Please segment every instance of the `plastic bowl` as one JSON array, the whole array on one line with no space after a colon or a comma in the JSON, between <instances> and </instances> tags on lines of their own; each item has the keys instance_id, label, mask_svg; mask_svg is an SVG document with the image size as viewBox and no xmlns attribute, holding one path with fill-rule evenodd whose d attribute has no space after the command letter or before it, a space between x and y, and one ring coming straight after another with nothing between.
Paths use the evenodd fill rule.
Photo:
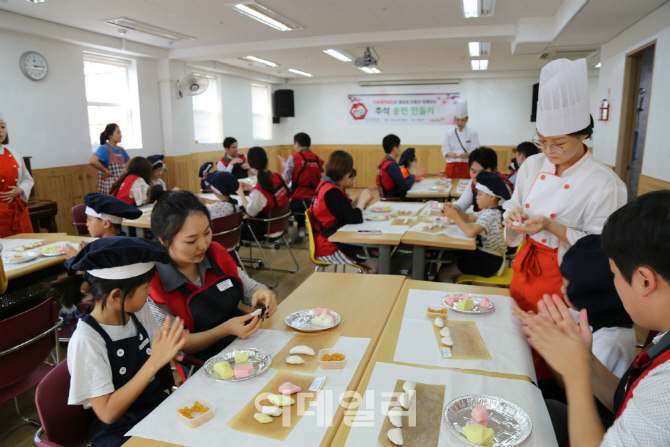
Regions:
<instances>
[{"instance_id":1,"label":"plastic bowl","mask_svg":"<svg viewBox=\"0 0 670 447\"><path fill-rule=\"evenodd\" d=\"M437 317L439 317L443 318L446 322L448 319L448 312L449 306L443 305L432 305L427 308L426 315L426 317L431 320L433 320ZM444 313L430 312L427 309L440 310L444 309L445 311Z\"/></svg>"},{"instance_id":2,"label":"plastic bowl","mask_svg":"<svg viewBox=\"0 0 670 447\"><path fill-rule=\"evenodd\" d=\"M344 368L346 361L347 354L344 350L340 349L323 349L319 351L318 357L320 364L321 369L340 369ZM345 359L341 361L322 361L321 358L326 354L334 354L337 353L344 355Z\"/></svg>"},{"instance_id":3,"label":"plastic bowl","mask_svg":"<svg viewBox=\"0 0 670 447\"><path fill-rule=\"evenodd\" d=\"M196 401L205 407L209 408L208 411L197 416L192 419L190 419L178 412L177 413L179 420L189 427L194 428L208 421L214 417L216 412L216 406L210 401L206 399L199 398L195 399L186 400L182 401L182 405L179 406L178 409L188 408L192 408Z\"/></svg>"}]
</instances>

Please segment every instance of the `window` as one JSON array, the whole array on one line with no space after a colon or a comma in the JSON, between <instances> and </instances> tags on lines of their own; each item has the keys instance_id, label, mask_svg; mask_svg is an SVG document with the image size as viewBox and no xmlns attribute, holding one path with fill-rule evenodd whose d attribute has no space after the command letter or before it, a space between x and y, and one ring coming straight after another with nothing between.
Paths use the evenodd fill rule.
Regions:
<instances>
[{"instance_id":1,"label":"window","mask_svg":"<svg viewBox=\"0 0 670 447\"><path fill-rule=\"evenodd\" d=\"M271 112L269 87L265 85L252 84L252 111L253 133L253 138L259 140L269 140L272 138L271 129Z\"/></svg>"},{"instance_id":2,"label":"window","mask_svg":"<svg viewBox=\"0 0 670 447\"><path fill-rule=\"evenodd\" d=\"M125 149L137 149L142 147L142 142L137 81L134 65L134 61L92 54L84 53L84 62L85 85L88 108L89 130L93 151L99 147L100 134L108 123L115 123L120 126L123 137L121 145Z\"/></svg>"},{"instance_id":3,"label":"window","mask_svg":"<svg viewBox=\"0 0 670 447\"><path fill-rule=\"evenodd\" d=\"M209 81L208 87L201 93L192 97L193 111L194 135L197 143L221 143L223 134L221 114L221 104L220 97L217 86L217 78L213 76L205 75L198 73L198 75L206 77Z\"/></svg>"}]
</instances>

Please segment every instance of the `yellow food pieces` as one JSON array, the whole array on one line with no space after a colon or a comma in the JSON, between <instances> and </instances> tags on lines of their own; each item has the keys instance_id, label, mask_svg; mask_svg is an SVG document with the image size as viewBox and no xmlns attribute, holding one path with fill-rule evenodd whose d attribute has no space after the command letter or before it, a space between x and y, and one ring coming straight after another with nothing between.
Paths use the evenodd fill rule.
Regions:
<instances>
[{"instance_id":1,"label":"yellow food pieces","mask_svg":"<svg viewBox=\"0 0 670 447\"><path fill-rule=\"evenodd\" d=\"M477 424L469 424L463 427L463 433L469 442L481 446L487 446L491 445L495 434L493 429L487 428L481 425Z\"/></svg>"},{"instance_id":2,"label":"yellow food pieces","mask_svg":"<svg viewBox=\"0 0 670 447\"><path fill-rule=\"evenodd\" d=\"M343 354L337 353L333 353L335 354L325 354L321 357L320 361L342 361L346 358Z\"/></svg>"},{"instance_id":3,"label":"yellow food pieces","mask_svg":"<svg viewBox=\"0 0 670 447\"><path fill-rule=\"evenodd\" d=\"M428 313L443 314L447 314L447 310L446 308L440 309L436 309L428 308Z\"/></svg>"},{"instance_id":4,"label":"yellow food pieces","mask_svg":"<svg viewBox=\"0 0 670 447\"><path fill-rule=\"evenodd\" d=\"M199 412L201 415L209 411L209 408L204 406L197 401L195 401L194 406L189 409L188 407L184 407L183 409L176 410L185 417L189 419L195 419L192 415L193 412Z\"/></svg>"},{"instance_id":5,"label":"yellow food pieces","mask_svg":"<svg viewBox=\"0 0 670 447\"><path fill-rule=\"evenodd\" d=\"M233 355L234 353L234 360L236 365L240 365L248 363L248 353L235 350L234 349Z\"/></svg>"},{"instance_id":6,"label":"yellow food pieces","mask_svg":"<svg viewBox=\"0 0 670 447\"><path fill-rule=\"evenodd\" d=\"M255 413L253 418L259 422L264 424L273 422L273 418L270 416L266 414L260 413Z\"/></svg>"},{"instance_id":7,"label":"yellow food pieces","mask_svg":"<svg viewBox=\"0 0 670 447\"><path fill-rule=\"evenodd\" d=\"M217 362L214 366L212 371L212 375L216 377L224 380L228 380L234 378L234 372L229 363L225 361Z\"/></svg>"},{"instance_id":8,"label":"yellow food pieces","mask_svg":"<svg viewBox=\"0 0 670 447\"><path fill-rule=\"evenodd\" d=\"M467 298L469 299L459 301L457 304L457 309L460 310L468 311L472 311L474 308L473 300L471 298Z\"/></svg>"}]
</instances>

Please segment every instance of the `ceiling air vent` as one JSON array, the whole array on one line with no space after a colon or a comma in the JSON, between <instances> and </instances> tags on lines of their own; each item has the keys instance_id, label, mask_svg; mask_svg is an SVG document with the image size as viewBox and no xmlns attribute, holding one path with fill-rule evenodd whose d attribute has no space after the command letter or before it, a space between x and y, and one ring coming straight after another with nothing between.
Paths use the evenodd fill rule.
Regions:
<instances>
[{"instance_id":1,"label":"ceiling air vent","mask_svg":"<svg viewBox=\"0 0 670 447\"><path fill-rule=\"evenodd\" d=\"M580 48L549 48L537 57L540 59L549 61L564 58L574 60L582 58L589 58L595 56L600 52L600 48L596 47Z\"/></svg>"}]
</instances>

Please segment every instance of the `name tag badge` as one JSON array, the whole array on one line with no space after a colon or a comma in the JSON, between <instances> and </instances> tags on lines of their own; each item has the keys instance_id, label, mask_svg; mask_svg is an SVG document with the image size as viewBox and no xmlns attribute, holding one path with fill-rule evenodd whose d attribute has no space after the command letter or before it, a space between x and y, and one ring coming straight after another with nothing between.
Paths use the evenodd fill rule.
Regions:
<instances>
[{"instance_id":1,"label":"name tag badge","mask_svg":"<svg viewBox=\"0 0 670 447\"><path fill-rule=\"evenodd\" d=\"M145 349L144 348L150 341L150 339L148 338L146 339L145 339L139 347L139 350Z\"/></svg>"},{"instance_id":2,"label":"name tag badge","mask_svg":"<svg viewBox=\"0 0 670 447\"><path fill-rule=\"evenodd\" d=\"M229 279L226 280L221 282L217 284L217 286L218 290L222 292L232 287L233 287L232 281Z\"/></svg>"}]
</instances>

